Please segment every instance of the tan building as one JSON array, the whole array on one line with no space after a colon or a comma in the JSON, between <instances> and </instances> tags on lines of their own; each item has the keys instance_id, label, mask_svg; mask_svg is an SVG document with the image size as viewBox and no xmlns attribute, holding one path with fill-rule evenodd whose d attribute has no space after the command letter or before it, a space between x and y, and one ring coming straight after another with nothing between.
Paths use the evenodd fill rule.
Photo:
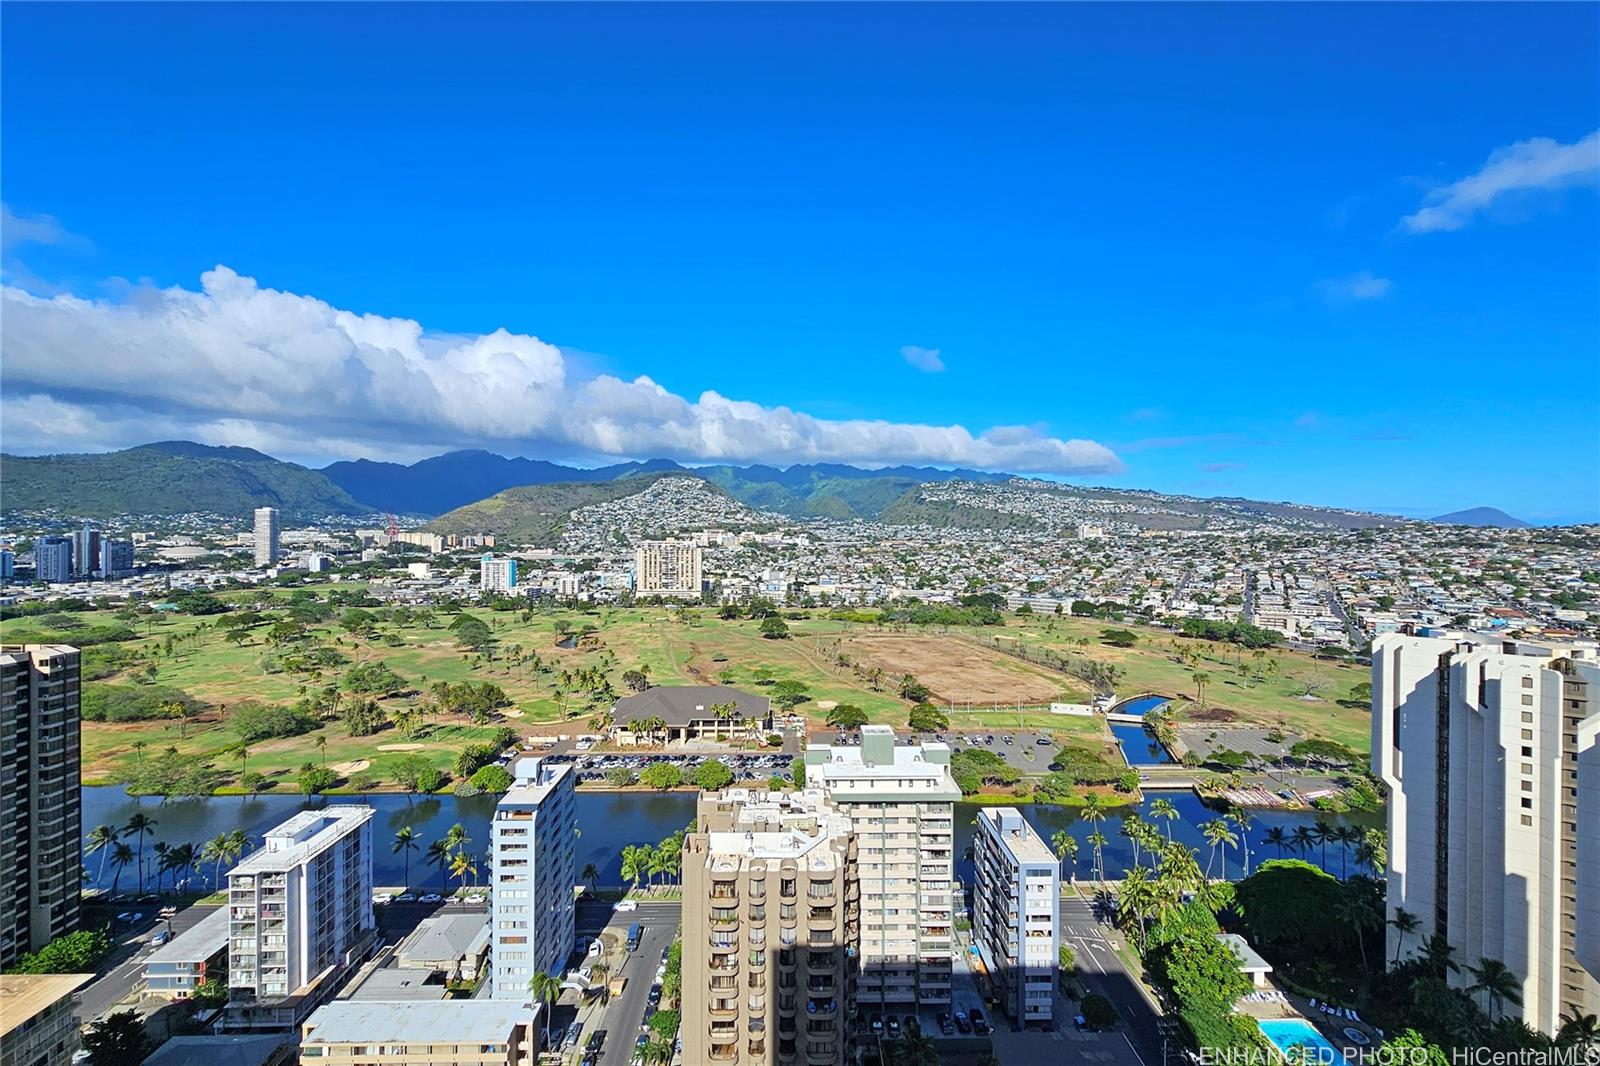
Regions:
<instances>
[{"instance_id":1,"label":"tan building","mask_svg":"<svg viewBox=\"0 0 1600 1066\"><path fill-rule=\"evenodd\" d=\"M338 1000L319 1007L301 1026L300 1062L304 1064L328 1061L343 1066L531 1066L536 1060L541 1024L537 1007L506 1001L477 1000L397 1001Z\"/></svg>"},{"instance_id":2,"label":"tan building","mask_svg":"<svg viewBox=\"0 0 1600 1066\"><path fill-rule=\"evenodd\" d=\"M703 794L697 810L699 831L686 837L683 855L683 1059L684 1063L841 1064L852 1061L858 955L858 887L855 840L849 825L819 789L789 794L731 788L719 794Z\"/></svg>"},{"instance_id":3,"label":"tan building","mask_svg":"<svg viewBox=\"0 0 1600 1066\"><path fill-rule=\"evenodd\" d=\"M861 977L858 999L867 1006L949 1004L951 996L953 877L953 805L962 795L949 772L950 747L939 743L896 745L893 729L882 725L862 726L860 746L812 745L805 754L806 783L824 790L831 802L849 817L857 840L861 885Z\"/></svg>"},{"instance_id":4,"label":"tan building","mask_svg":"<svg viewBox=\"0 0 1600 1066\"><path fill-rule=\"evenodd\" d=\"M1389 787L1388 918L1403 908L1421 920L1421 930L1405 937L1389 926L1389 952L1414 955L1430 935L1444 935L1464 969L1451 983L1470 984L1465 966L1485 957L1503 962L1517 977L1521 1003L1506 1005L1504 1013L1552 1035L1571 1011L1592 1015L1600 1005L1600 792L1600 649L1591 644L1512 640L1480 633L1437 636L1383 634L1373 644L1372 767Z\"/></svg>"},{"instance_id":5,"label":"tan building","mask_svg":"<svg viewBox=\"0 0 1600 1066\"><path fill-rule=\"evenodd\" d=\"M700 596L702 591L702 548L687 541L666 540L641 542L635 550L634 592L641 596Z\"/></svg>"},{"instance_id":6,"label":"tan building","mask_svg":"<svg viewBox=\"0 0 1600 1066\"><path fill-rule=\"evenodd\" d=\"M79 1027L74 1016L74 992L93 978L94 974L23 975L0 975L0 1066L66 1066L79 1048Z\"/></svg>"},{"instance_id":7,"label":"tan building","mask_svg":"<svg viewBox=\"0 0 1600 1066\"><path fill-rule=\"evenodd\" d=\"M11 966L22 954L43 948L51 939L77 930L81 887L80 718L80 654L76 648L60 645L0 646L0 966Z\"/></svg>"}]
</instances>

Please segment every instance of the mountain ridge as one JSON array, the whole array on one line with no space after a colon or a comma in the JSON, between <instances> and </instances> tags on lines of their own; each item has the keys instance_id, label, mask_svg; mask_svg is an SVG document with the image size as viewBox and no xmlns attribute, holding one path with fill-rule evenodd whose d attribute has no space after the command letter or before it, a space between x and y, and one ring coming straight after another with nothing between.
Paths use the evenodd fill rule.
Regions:
<instances>
[{"instance_id":1,"label":"mountain ridge","mask_svg":"<svg viewBox=\"0 0 1600 1066\"><path fill-rule=\"evenodd\" d=\"M1448 513L1428 520L1436 524L1513 529L1531 528L1533 524L1512 516L1497 508L1486 506L1478 506Z\"/></svg>"}]
</instances>

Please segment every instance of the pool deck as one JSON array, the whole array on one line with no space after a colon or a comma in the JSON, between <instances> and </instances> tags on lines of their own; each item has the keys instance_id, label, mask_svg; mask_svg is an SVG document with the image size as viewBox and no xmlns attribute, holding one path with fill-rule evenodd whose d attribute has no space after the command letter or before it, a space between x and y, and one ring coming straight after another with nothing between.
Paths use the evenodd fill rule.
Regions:
<instances>
[{"instance_id":1,"label":"pool deck","mask_svg":"<svg viewBox=\"0 0 1600 1066\"><path fill-rule=\"evenodd\" d=\"M1341 1049L1368 1047L1381 1043L1383 1038L1375 1028L1369 1024L1345 1018L1335 1018L1311 1007L1309 999L1275 986L1269 982L1268 989L1282 991L1288 1002L1240 1002L1235 1006L1238 1011L1258 1020L1302 1019L1312 1025L1334 1046ZM1346 1036L1344 1032L1346 1028L1356 1030L1368 1039L1368 1045L1362 1045Z\"/></svg>"}]
</instances>

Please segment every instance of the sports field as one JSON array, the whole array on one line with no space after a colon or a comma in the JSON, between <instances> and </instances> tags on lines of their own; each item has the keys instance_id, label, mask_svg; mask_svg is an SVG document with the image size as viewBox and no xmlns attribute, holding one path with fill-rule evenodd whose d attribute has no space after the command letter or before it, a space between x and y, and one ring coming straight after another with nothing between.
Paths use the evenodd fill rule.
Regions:
<instances>
[{"instance_id":1,"label":"sports field","mask_svg":"<svg viewBox=\"0 0 1600 1066\"><path fill-rule=\"evenodd\" d=\"M1098 745L1104 734L1100 721L1050 715L1048 702L1087 702L1091 686L1048 657L1114 664L1121 696L1151 691L1178 697L1177 716L1273 725L1367 749L1367 712L1348 698L1367 672L1286 652L1253 653L1134 626L1135 647L1111 647L1099 638L1110 624L1076 619L1010 617L1002 628L890 628L831 620L822 612L785 612L792 636L778 640L761 637L756 620L721 620L713 609L599 608L590 610L397 612L366 607L367 625L352 630L344 614L316 622L289 642L273 641L266 623L231 637L224 622L250 603L267 619L281 617L285 594L259 605L260 593L228 593L237 611L201 617L162 612L131 618L94 610L71 616L75 628L45 630L36 618L0 622L0 638L9 643L81 635L118 625L133 629L137 638L98 646L86 652L85 683L180 690L204 706L188 719L83 723L83 776L90 781L126 781L140 761L169 748L208 762L232 782L248 770L276 777L282 789L302 764L326 765L368 787L392 787L394 765L416 754L447 770L465 744L487 741L502 725L530 734L588 732L590 719L628 689L625 674L643 671L651 684L720 683L761 690L785 680L801 684L807 698L797 709L820 725L832 704L859 705L872 721L904 726L910 703L898 695L902 675L912 674L949 713L953 729L989 730L1009 725L1050 730L1063 741ZM352 671L381 662L404 683L378 703L390 719L430 703L426 695L436 682L491 682L503 689L509 704L479 724L460 714L431 712L404 734L391 723L370 736L352 736L337 718L304 735L251 742L241 762L229 710L250 703L289 705L333 686L343 690ZM456 627L464 614L487 624L493 642L475 651L458 639ZM308 648L319 652L324 666L283 665ZM1195 673L1206 674L1203 708L1197 699Z\"/></svg>"}]
</instances>

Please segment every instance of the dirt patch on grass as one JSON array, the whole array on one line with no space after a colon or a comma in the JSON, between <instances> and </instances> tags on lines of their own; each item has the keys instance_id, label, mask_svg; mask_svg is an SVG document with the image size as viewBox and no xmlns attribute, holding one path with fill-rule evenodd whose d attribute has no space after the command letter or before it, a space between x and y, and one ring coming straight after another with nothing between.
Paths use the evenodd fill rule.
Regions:
<instances>
[{"instance_id":1,"label":"dirt patch on grass","mask_svg":"<svg viewBox=\"0 0 1600 1066\"><path fill-rule=\"evenodd\" d=\"M859 663L884 669L886 686L892 687L899 677L909 672L932 691L936 701L955 704L1010 703L1039 704L1059 698L1068 687L1067 679L1057 680L996 652L947 637L887 633L853 636L844 642L843 650Z\"/></svg>"}]
</instances>

